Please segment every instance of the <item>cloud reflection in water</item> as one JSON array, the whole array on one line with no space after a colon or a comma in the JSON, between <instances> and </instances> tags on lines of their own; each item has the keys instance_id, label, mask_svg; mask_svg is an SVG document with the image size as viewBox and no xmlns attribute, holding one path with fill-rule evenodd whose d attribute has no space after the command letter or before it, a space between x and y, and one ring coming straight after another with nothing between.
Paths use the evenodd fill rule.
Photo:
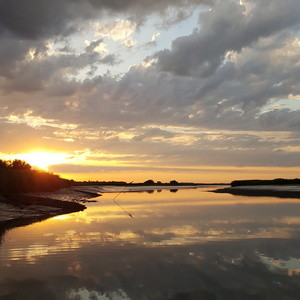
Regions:
<instances>
[{"instance_id":1,"label":"cloud reflection in water","mask_svg":"<svg viewBox=\"0 0 300 300\"><path fill-rule=\"evenodd\" d=\"M263 299L282 299L288 291L289 299L295 299L300 290L297 264L300 258L299 219L298 214L300 203L292 199L258 198L239 197L201 192L201 190L166 192L124 194L120 195L119 202L135 216L132 220L110 202L114 194L102 196L97 203L92 203L86 211L68 215L68 218L58 218L9 231L1 248L0 289L0 297L6 295L19 295L17 299L26 299L26 292L18 287L25 284L32 294L50 295L48 299L182 299L185 294L196 299L248 299L253 296Z\"/></svg>"}]
</instances>

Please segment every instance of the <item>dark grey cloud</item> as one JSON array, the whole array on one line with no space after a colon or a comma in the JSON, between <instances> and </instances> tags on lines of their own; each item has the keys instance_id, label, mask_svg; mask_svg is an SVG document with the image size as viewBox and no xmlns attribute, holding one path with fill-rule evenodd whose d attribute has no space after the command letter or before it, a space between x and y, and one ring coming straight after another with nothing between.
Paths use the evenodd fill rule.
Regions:
<instances>
[{"instance_id":1,"label":"dark grey cloud","mask_svg":"<svg viewBox=\"0 0 300 300\"><path fill-rule=\"evenodd\" d=\"M86 9L82 10L85 6L80 5L82 1L56 0L50 2L45 0L33 0L27 1L11 0L13 1L6 0L2 0L0 4L0 23L3 28L13 34L23 38L31 39L48 38L52 36L65 36L75 31L76 28L74 23L81 18L87 18L90 14Z\"/></svg>"},{"instance_id":2,"label":"dark grey cloud","mask_svg":"<svg viewBox=\"0 0 300 300\"><path fill-rule=\"evenodd\" d=\"M170 6L176 7L177 6L182 7L194 4L210 4L214 1L206 0L176 0L172 1L168 0L163 2L156 0L127 0L123 1L113 0L88 0L93 6L99 8L106 8L117 11L124 11L130 9L144 11L158 11L166 8Z\"/></svg>"},{"instance_id":3,"label":"dark grey cloud","mask_svg":"<svg viewBox=\"0 0 300 300\"><path fill-rule=\"evenodd\" d=\"M293 75L295 67L288 57L282 56L275 59L284 63L270 64L267 59L264 63L264 71L259 75L248 72L243 63L245 55L241 55L240 61L228 63L218 70L215 75L205 80L200 81L196 78L184 78L165 73L159 73L153 68L132 68L120 81L108 76L102 76L80 82L63 79L59 76L61 71L70 66L76 70L89 65L89 56L76 57L68 55L56 60L60 68L55 69L57 76L49 79L49 75L39 75L36 81L44 81L47 97L54 97L55 101L39 101L46 94L21 96L23 107L18 104L14 95L2 97L0 101L3 106L7 106L13 111L33 109L34 114L47 118L61 120L72 123L78 123L86 128L98 128L102 126L132 128L149 124L188 126L210 129L288 131L299 131L299 111L280 108L270 109L265 112L261 111L264 105L275 98L286 97L292 92L297 93L298 86ZM48 69L54 68L55 64L49 66L45 63L37 69L44 72ZM32 72L28 66L26 76L16 76L19 80L28 78ZM248 57L247 64L255 63L257 56L253 56L251 61ZM279 76L282 81L282 85L276 86Z\"/></svg>"},{"instance_id":4,"label":"dark grey cloud","mask_svg":"<svg viewBox=\"0 0 300 300\"><path fill-rule=\"evenodd\" d=\"M288 0L284 2L279 0L273 1L247 1L255 6L250 12L246 12L244 6L231 1L219 1L217 5L211 10L200 15L200 28L196 30L189 36L180 37L173 41L171 50L164 50L159 52L155 55L158 59L158 66L161 70L184 76L188 75L206 77L214 73L217 68L223 61L225 56L228 51L240 51L245 47L249 46L261 38L269 36L279 31L299 25L300 3L296 0Z\"/></svg>"},{"instance_id":5,"label":"dark grey cloud","mask_svg":"<svg viewBox=\"0 0 300 300\"><path fill-rule=\"evenodd\" d=\"M48 47L42 44L36 48L34 53L32 54L36 59L31 60L25 57L28 53L29 49L32 49L32 43L30 46L26 41L24 44L20 42L21 49L14 51L14 43L5 45L8 51L12 47L12 55L7 58L7 60L4 59L6 55L3 54L3 59L0 59L0 66L3 66L0 71L0 76L2 75L5 80L1 87L7 92L16 91L33 92L31 91L43 90L50 84L61 85L63 81L65 86L70 86L70 79L66 80L65 75L75 75L84 68L90 68L91 70L89 75L93 75L99 65L114 65L120 62L119 61L116 54L98 53L96 47L102 43L102 40L98 40L93 42L85 48L85 52L76 55L74 52L68 52L61 54L52 56L47 54ZM59 86L56 87L56 91L59 87Z\"/></svg>"},{"instance_id":6,"label":"dark grey cloud","mask_svg":"<svg viewBox=\"0 0 300 300\"><path fill-rule=\"evenodd\" d=\"M183 13L189 8L201 4L209 5L213 5L215 1L213 0L168 0L164 1L156 0L127 0L123 1L113 0L114 1L106 0L89 0L93 7L100 9L105 9L112 12L126 13L137 19L139 19L144 16L154 13L158 13L162 15L168 14L170 12L167 10L174 8L175 15L175 19L183 19L188 16Z\"/></svg>"},{"instance_id":7,"label":"dark grey cloud","mask_svg":"<svg viewBox=\"0 0 300 300\"><path fill-rule=\"evenodd\" d=\"M163 13L163 17L161 21L156 25L158 29L162 29L162 30L170 27L186 19L192 15L194 11L195 7L191 6L187 6L183 8L178 8L176 7L173 12L171 11L169 11L165 13Z\"/></svg>"},{"instance_id":8,"label":"dark grey cloud","mask_svg":"<svg viewBox=\"0 0 300 300\"><path fill-rule=\"evenodd\" d=\"M112 120L123 123L146 122L151 119L158 121L163 120L179 124L203 125L207 126L220 124L231 129L240 126L240 120L247 124L259 111L261 107L273 99L299 93L299 69L295 63L300 58L296 51L289 56L279 55L275 56L271 51L277 52L290 50L289 39L293 38L292 34L279 35L273 35L267 48L261 38L252 48L243 48L236 59L225 62L221 65L217 64L214 73L210 76L199 79L185 78L160 72L154 69L132 68L120 81L108 78L87 80L82 83L64 78L64 74L74 75L83 68L89 68L88 75L93 76L96 70L95 64L99 63L112 65L119 62L114 54L101 55L93 50L101 44L103 40L94 41L85 48L85 52L78 56L71 52L55 57L47 57L45 44L36 42L35 56L45 56L41 61L23 62L24 57L32 45L27 42L20 42L20 47L15 47L16 40L6 38L1 62L1 73L6 79L2 84L6 90L36 91L45 89L49 95L59 95L60 89L62 95L70 95L75 92L82 91L81 97L86 98L80 102L81 117L91 122L97 118L96 113L104 113ZM228 42L222 33L222 22L239 31L240 36L236 37L235 33L228 30L233 39L237 38L244 46L242 29L252 32L248 27L254 26L255 20L260 18L259 6L245 16L243 7L233 3L221 2L219 8L206 13L202 22L205 26L191 36L204 36L217 43ZM281 8L280 2L274 2L272 6L275 13L267 20L274 18L279 14L283 18L290 9L291 4L276 16L275 12ZM181 59L176 60L176 64L181 63L186 66L186 61L192 56L186 55ZM206 47L206 53L214 55L215 47L211 51L205 43L200 47ZM104 94L111 100L103 105L101 99ZM92 89L97 90L98 94L82 94ZM95 112L95 118L84 115ZM238 17L236 21L232 16L235 12ZM216 117L219 122L212 122ZM12 53L8 57L4 53ZM47 107L48 103L40 105ZM244 111L251 111L247 115ZM245 24L247 17L249 22ZM284 43L288 43L284 49ZM126 102L121 100L127 98ZM198 68L197 64L192 65ZM220 27L220 31L215 30Z\"/></svg>"},{"instance_id":9,"label":"dark grey cloud","mask_svg":"<svg viewBox=\"0 0 300 300\"><path fill-rule=\"evenodd\" d=\"M291 111L290 109L275 109L273 110L265 113L259 116L259 122L263 129L264 128L273 128L274 131L279 130L280 130L280 127L284 127L288 130L294 131L292 130L299 131L300 129L300 110Z\"/></svg>"},{"instance_id":10,"label":"dark grey cloud","mask_svg":"<svg viewBox=\"0 0 300 300\"><path fill-rule=\"evenodd\" d=\"M32 48L36 48L38 52L40 48L44 48L44 43L40 42L33 42L17 40L10 36L4 36L0 38L1 45L0 50L0 76L9 76L13 73L16 68L18 63L24 60L31 47Z\"/></svg>"},{"instance_id":11,"label":"dark grey cloud","mask_svg":"<svg viewBox=\"0 0 300 300\"><path fill-rule=\"evenodd\" d=\"M178 0L174 1L170 0L165 1L153 0L152 1L146 0L143 1L131 0L120 1L116 0L58 0L49 1L45 0L31 0L27 1L11 0L2 0L0 3L0 33L6 31L21 38L34 40L39 39L43 39L56 36L67 36L76 31L83 25L79 23L101 16L106 11L114 13L122 13L134 16L146 16L152 13L165 11L168 7L182 7L202 3L207 4L213 2L209 0Z\"/></svg>"}]
</instances>

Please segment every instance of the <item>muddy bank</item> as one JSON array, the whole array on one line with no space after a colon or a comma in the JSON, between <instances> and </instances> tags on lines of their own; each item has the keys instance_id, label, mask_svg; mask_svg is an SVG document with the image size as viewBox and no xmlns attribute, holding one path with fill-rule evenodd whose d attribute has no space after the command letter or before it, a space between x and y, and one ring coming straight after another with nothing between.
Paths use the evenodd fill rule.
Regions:
<instances>
[{"instance_id":1,"label":"muddy bank","mask_svg":"<svg viewBox=\"0 0 300 300\"><path fill-rule=\"evenodd\" d=\"M84 205L74 202L57 200L49 198L45 198L36 196L28 195L11 194L9 195L3 195L3 199L0 202L15 206L19 208L23 208L33 206L40 206L53 208L58 209L63 212L71 212L78 211L82 210L86 208Z\"/></svg>"},{"instance_id":2,"label":"muddy bank","mask_svg":"<svg viewBox=\"0 0 300 300\"><path fill-rule=\"evenodd\" d=\"M91 199L100 196L98 193L93 193L89 191L81 190L70 188L66 188L55 192L43 193L22 193L4 194L0 195L0 237L7 230L16 227L28 225L32 223L41 221L54 216L81 211L87 207L81 203L96 201Z\"/></svg>"}]
</instances>

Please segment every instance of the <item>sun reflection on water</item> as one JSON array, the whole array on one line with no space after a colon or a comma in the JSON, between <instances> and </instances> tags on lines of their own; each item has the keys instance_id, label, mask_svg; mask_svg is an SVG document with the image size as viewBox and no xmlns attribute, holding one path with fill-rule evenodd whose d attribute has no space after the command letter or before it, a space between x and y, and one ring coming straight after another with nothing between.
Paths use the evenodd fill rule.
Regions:
<instances>
[{"instance_id":1,"label":"sun reflection on water","mask_svg":"<svg viewBox=\"0 0 300 300\"><path fill-rule=\"evenodd\" d=\"M118 203L135 216L131 218L111 200L116 194L103 194L96 203L88 203L88 208L84 211L56 217L38 223L8 231L0 248L0 296L7 295L2 291L8 291L13 283L6 287L2 282L10 278L26 279L29 273L22 271L27 270L37 281L47 273L46 283L39 288L52 286L58 299L91 299L142 299L141 295L152 295L148 299L165 299L159 291L165 285L174 292L182 285L188 290L206 286L201 278L209 278L214 288L227 284L227 291L233 288L231 282L240 282L243 287L247 286L250 292L262 285L270 290L274 289L272 274L294 278L299 274L299 239L300 235L299 220L299 200L261 197L257 198L241 197L204 192L198 189L179 191L173 194L167 191L148 193L123 193L119 195ZM295 287L283 277L277 287L284 286ZM249 273L259 277L260 285L255 285L256 279L249 283ZM198 298L203 296L202 292L198 291ZM65 286L62 290L60 282ZM233 295L240 292L234 290ZM57 280L52 274L57 274ZM36 287L38 283L31 285Z\"/></svg>"},{"instance_id":2,"label":"sun reflection on water","mask_svg":"<svg viewBox=\"0 0 300 300\"><path fill-rule=\"evenodd\" d=\"M185 190L174 193L164 192L150 194L146 193L122 193L119 198L119 203L134 215L133 219L129 218L122 210L111 201L115 194L106 194L102 197L97 198L100 202L90 203L87 210L71 214L58 216L41 223L14 230L11 238L15 241L19 239L25 243L18 243L18 247L14 246L9 249L2 248L5 253L5 260L25 260L32 263L36 260L49 255L67 251L71 252L85 245L96 243L101 243L106 246L130 243L137 245L151 246L182 245L203 243L209 241L262 238L291 238L297 229L292 225L299 224L299 217L291 216L282 216L281 204L290 205L298 203L296 199L255 198L233 197L229 195L220 196L213 193L205 193L198 190ZM268 212L271 206L274 212ZM31 235L38 240L30 239Z\"/></svg>"}]
</instances>

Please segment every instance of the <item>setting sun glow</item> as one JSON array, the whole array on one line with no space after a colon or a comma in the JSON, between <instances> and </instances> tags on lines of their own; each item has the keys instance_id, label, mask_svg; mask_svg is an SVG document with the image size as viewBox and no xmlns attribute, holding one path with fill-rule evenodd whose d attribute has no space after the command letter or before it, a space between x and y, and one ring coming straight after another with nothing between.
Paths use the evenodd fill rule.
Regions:
<instances>
[{"instance_id":1,"label":"setting sun glow","mask_svg":"<svg viewBox=\"0 0 300 300\"><path fill-rule=\"evenodd\" d=\"M68 154L58 153L56 153L40 151L35 152L28 153L16 155L15 158L20 159L25 161L31 165L42 169L47 169L49 165L59 164L67 161Z\"/></svg>"}]
</instances>

